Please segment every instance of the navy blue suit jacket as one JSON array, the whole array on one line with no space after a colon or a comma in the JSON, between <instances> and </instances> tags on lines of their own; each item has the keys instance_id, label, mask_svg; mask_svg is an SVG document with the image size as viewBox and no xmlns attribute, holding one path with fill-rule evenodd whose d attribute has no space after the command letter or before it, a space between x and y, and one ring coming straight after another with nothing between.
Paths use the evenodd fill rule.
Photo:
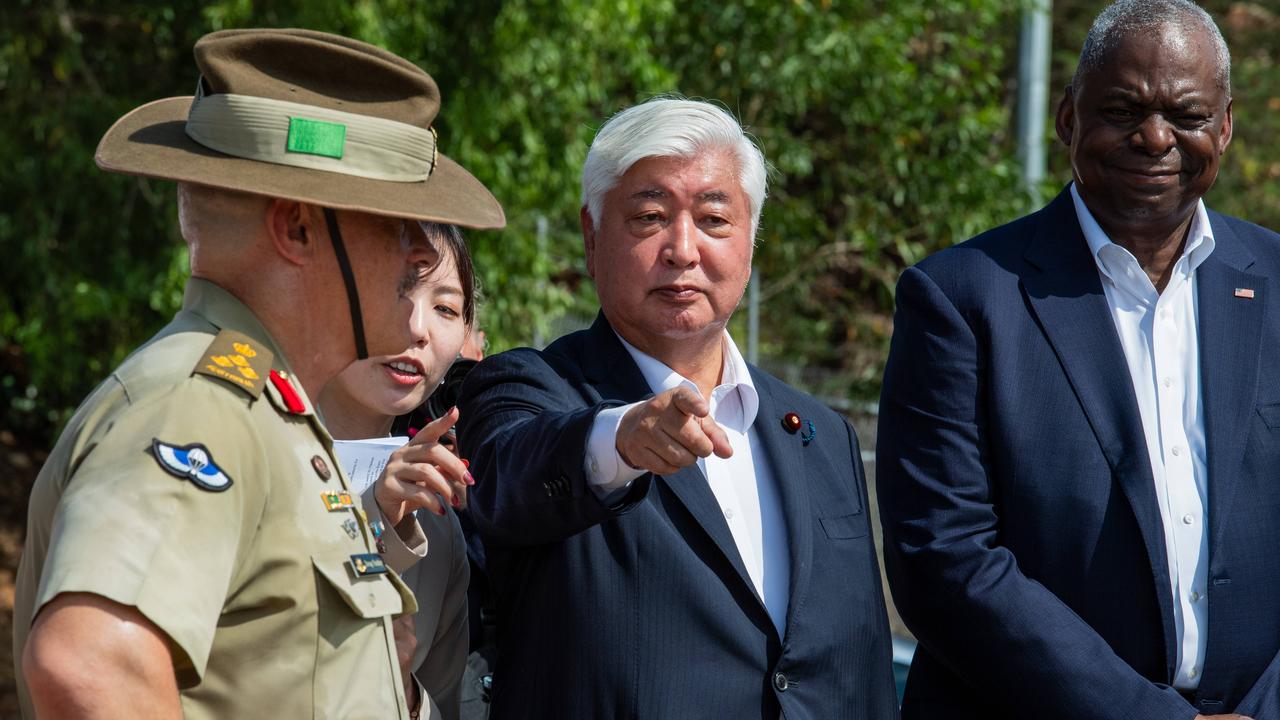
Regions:
<instances>
[{"instance_id":1,"label":"navy blue suit jacket","mask_svg":"<svg viewBox=\"0 0 1280 720\"><path fill-rule=\"evenodd\" d=\"M898 286L895 331L883 385L877 463L877 488L886 543L886 564L895 603L920 643L906 686L903 718L964 718L1177 719L1235 711L1261 718L1279 718L1276 652L1280 651L1280 235L1210 211L1217 247L1197 270L1200 361L1207 444L1209 545L1207 655L1194 705L1172 689L1176 636L1162 522L1133 386L1097 269L1080 228L1070 194L1066 190L1045 209L928 258L903 274ZM1253 289L1253 298L1238 297L1235 289Z\"/></svg>"},{"instance_id":2,"label":"navy blue suit jacket","mask_svg":"<svg viewBox=\"0 0 1280 720\"><path fill-rule=\"evenodd\" d=\"M498 645L492 709L493 718L767 718L771 719L897 718L897 700L891 672L891 643L876 554L869 532L866 489L856 437L846 421L821 404L753 367L751 373L761 401L755 427L780 490L791 558L790 601L784 640L780 638L749 578L718 504L696 464L670 476L641 476L616 506L606 506L586 484L583 467L587 437L597 411L647 398L652 392L602 314L590 329L561 338L543 352L523 348L488 358L469 375L462 391L460 443L478 482L470 492L470 510L486 542L488 565L498 605ZM818 434L808 446L780 425L789 410L814 423Z\"/></svg>"}]
</instances>

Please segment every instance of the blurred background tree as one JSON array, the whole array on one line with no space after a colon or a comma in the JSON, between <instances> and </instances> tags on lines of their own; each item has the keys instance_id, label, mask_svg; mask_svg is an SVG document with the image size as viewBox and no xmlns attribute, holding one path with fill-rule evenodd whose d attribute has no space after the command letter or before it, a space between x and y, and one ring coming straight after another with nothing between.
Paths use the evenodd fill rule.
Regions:
<instances>
[{"instance_id":1,"label":"blurred background tree","mask_svg":"<svg viewBox=\"0 0 1280 720\"><path fill-rule=\"evenodd\" d=\"M153 98L190 93L197 77L189 48L201 34L224 27L299 26L352 35L387 47L431 71L445 96L439 127L443 149L491 186L508 211L508 229L470 235L488 299L481 317L493 350L540 343L591 317L593 291L583 266L578 220L580 166L593 133L609 114L656 94L675 92L722 102L748 125L774 167L756 255L762 298L761 363L829 399L874 400L891 323L893 285L903 266L1031 209L1017 182L1011 130L1019 0L744 0L734 3L662 0L261 0L139 2L10 0L0 12L0 333L0 428L27 447L47 447L71 408L135 345L164 323L180 302L187 257L177 232L171 184L103 174L92 163L93 150L105 129L124 112ZM1275 70L1280 20L1262 4L1209 0L1235 53L1236 139L1210 203L1221 210L1280 228L1280 146L1270 141L1280 123L1280 74ZM1074 67L1079 44L1102 0L1060 0L1054 3L1053 104ZM1069 175L1060 147L1053 150L1046 193L1056 192ZM743 341L744 311L733 328Z\"/></svg>"}]
</instances>

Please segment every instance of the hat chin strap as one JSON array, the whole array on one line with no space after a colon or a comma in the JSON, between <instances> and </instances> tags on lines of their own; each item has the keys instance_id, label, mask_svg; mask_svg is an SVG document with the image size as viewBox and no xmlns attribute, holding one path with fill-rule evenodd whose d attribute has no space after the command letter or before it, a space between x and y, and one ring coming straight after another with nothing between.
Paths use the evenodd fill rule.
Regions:
<instances>
[{"instance_id":1,"label":"hat chin strap","mask_svg":"<svg viewBox=\"0 0 1280 720\"><path fill-rule=\"evenodd\" d=\"M326 207L323 211L330 237L344 282L349 303L349 307L353 330L357 356L358 360L368 359L368 355L363 325L362 314L354 275L339 228L335 212L331 209Z\"/></svg>"}]
</instances>

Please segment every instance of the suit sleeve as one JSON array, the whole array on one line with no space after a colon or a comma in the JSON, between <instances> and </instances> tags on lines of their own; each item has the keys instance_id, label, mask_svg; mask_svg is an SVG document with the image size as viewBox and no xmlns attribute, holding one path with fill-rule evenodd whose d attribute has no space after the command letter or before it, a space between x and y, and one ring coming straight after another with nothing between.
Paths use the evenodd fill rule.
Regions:
<instances>
[{"instance_id":1,"label":"suit sleeve","mask_svg":"<svg viewBox=\"0 0 1280 720\"><path fill-rule=\"evenodd\" d=\"M1280 718L1280 655L1278 653L1233 712L1260 720L1267 718Z\"/></svg>"},{"instance_id":2,"label":"suit sleeve","mask_svg":"<svg viewBox=\"0 0 1280 720\"><path fill-rule=\"evenodd\" d=\"M435 550L451 552L451 563L445 592L440 607L440 614L434 637L418 639L420 643L429 643L429 649L423 661L413 672L435 705L441 719L456 720L461 714L461 687L469 650L469 621L467 597L470 575L470 568L463 534L455 514L449 513L449 548L440 547Z\"/></svg>"},{"instance_id":3,"label":"suit sleeve","mask_svg":"<svg viewBox=\"0 0 1280 720\"><path fill-rule=\"evenodd\" d=\"M459 441L477 483L469 492L469 510L478 528L490 542L517 545L543 544L569 537L628 509L646 494L651 476L643 474L616 503L607 503L589 488L583 463L589 435L598 411L625 403L605 401L589 406L579 392L547 363L542 354L528 350L516 350L488 358L472 371L464 384L460 401Z\"/></svg>"},{"instance_id":4,"label":"suit sleeve","mask_svg":"<svg viewBox=\"0 0 1280 720\"><path fill-rule=\"evenodd\" d=\"M1121 660L1098 634L1043 585L1023 575L1012 552L1000 545L999 516L992 497L997 476L983 450L987 424L979 341L954 304L923 271L911 267L898 284L895 329L882 389L877 450L877 492L885 538L885 566L898 610L923 647L984 696L1019 712L1019 716L1106 720L1191 720L1197 713L1174 689L1150 682Z\"/></svg>"}]
</instances>

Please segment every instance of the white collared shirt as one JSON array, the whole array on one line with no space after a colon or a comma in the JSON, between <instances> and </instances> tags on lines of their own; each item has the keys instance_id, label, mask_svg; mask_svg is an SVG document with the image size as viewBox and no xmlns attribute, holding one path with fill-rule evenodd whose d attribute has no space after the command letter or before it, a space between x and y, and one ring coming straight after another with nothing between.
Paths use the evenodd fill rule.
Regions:
<instances>
[{"instance_id":1,"label":"white collared shirt","mask_svg":"<svg viewBox=\"0 0 1280 720\"><path fill-rule=\"evenodd\" d=\"M721 384L714 388L709 399L710 415L725 432L733 451L731 458L703 457L697 461L722 511L744 565L780 636L784 636L789 597L790 563L786 528L777 484L764 457L758 434L752 427L759 409L759 399L747 365L727 331L724 336ZM584 467L589 485L602 498L610 495L625 487L645 472L629 467L619 456L616 445L617 430L623 414L644 401L598 412L588 440ZM697 385L658 360L642 352L618 336L655 394L685 385L699 393Z\"/></svg>"},{"instance_id":2,"label":"white collared shirt","mask_svg":"<svg viewBox=\"0 0 1280 720\"><path fill-rule=\"evenodd\" d=\"M1204 203L1199 201L1183 249L1164 291L1159 293L1132 253L1111 241L1084 204L1073 183L1071 191L1080 225L1097 265L1111 313L1120 338L1138 404L1163 525L1177 637L1177 657L1173 686L1189 690L1198 687L1205 658L1208 622L1207 575L1209 556L1206 522L1208 495L1204 407L1202 401L1199 353L1196 270L1216 246Z\"/></svg>"}]
</instances>

